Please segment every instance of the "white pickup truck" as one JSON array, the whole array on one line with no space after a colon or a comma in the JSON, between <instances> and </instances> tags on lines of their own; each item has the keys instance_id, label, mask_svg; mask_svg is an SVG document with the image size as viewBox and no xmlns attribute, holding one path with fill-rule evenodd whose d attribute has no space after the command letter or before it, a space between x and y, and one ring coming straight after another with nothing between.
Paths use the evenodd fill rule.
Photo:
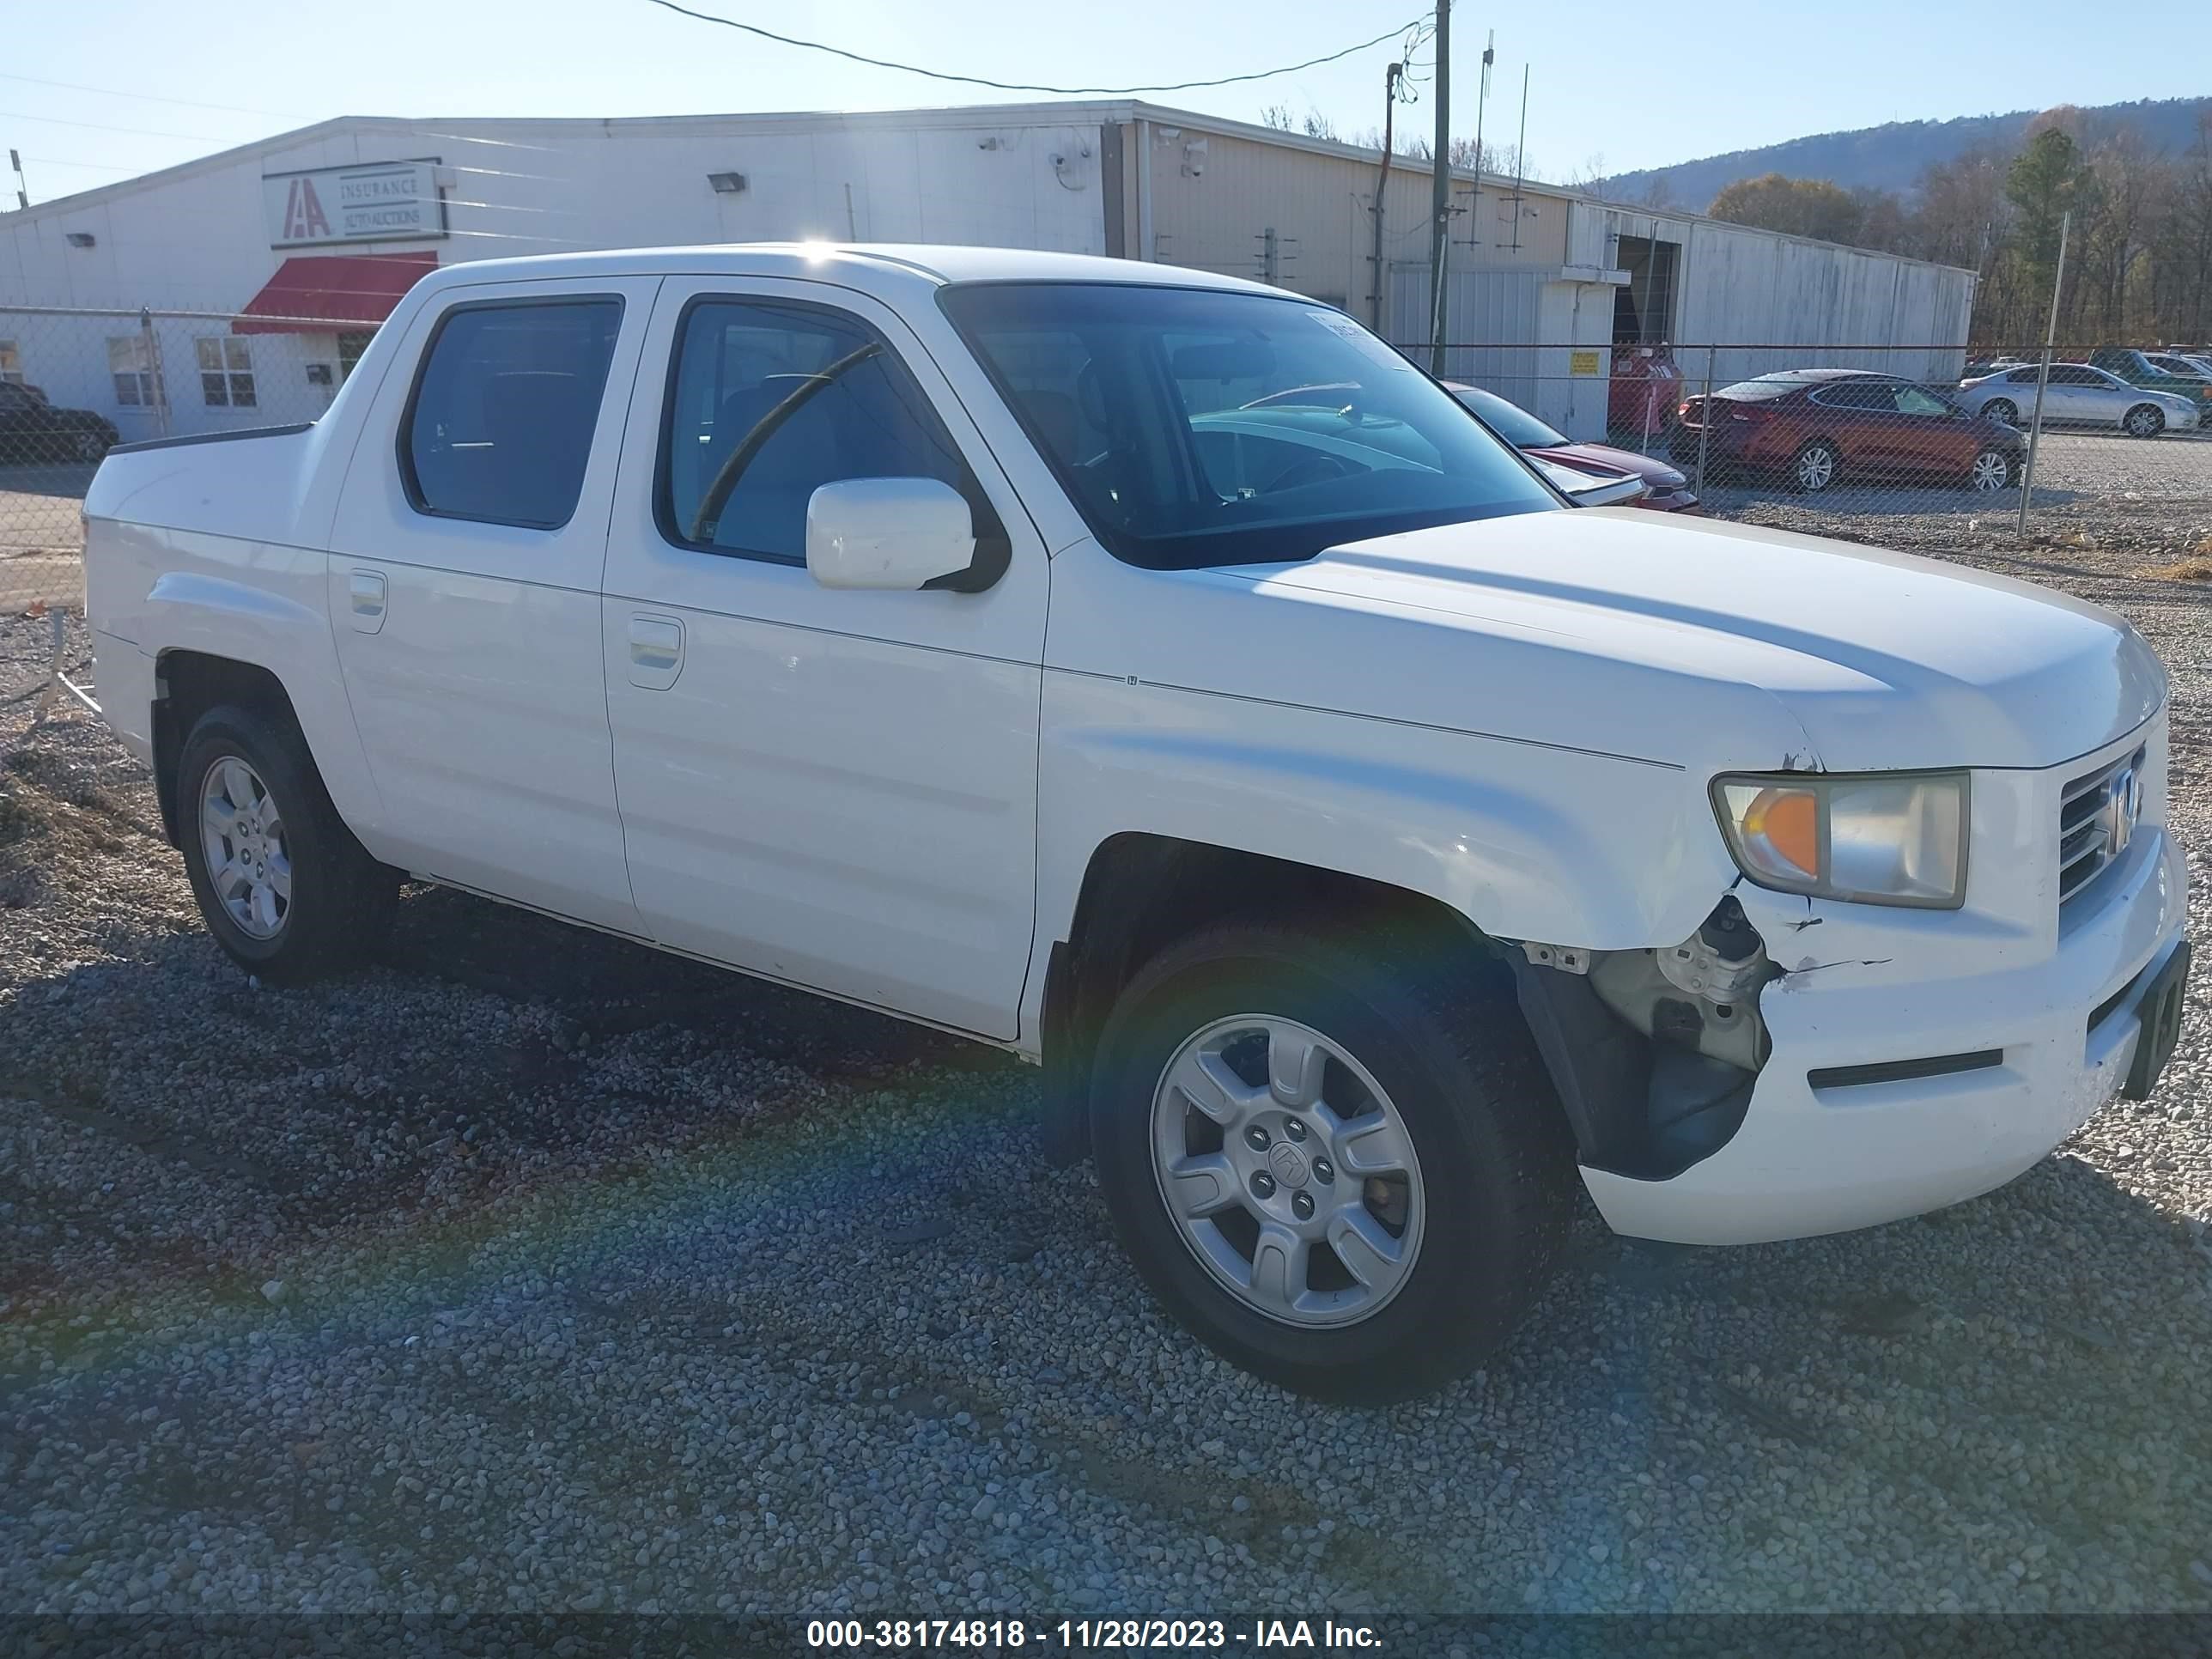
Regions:
<instances>
[{"instance_id":1,"label":"white pickup truck","mask_svg":"<svg viewBox=\"0 0 2212 1659\"><path fill-rule=\"evenodd\" d=\"M1129 1257L1164 1304L1224 1356L1295 1388L1340 1399L1402 1396L1470 1366L1531 1302L1563 1232L1575 1176L1622 1234L1708 1244L1803 1236L1903 1218L1997 1187L2036 1162L2117 1091L2147 1092L2173 1047L2187 960L2185 863L2167 832L2165 676L2137 635L2092 605L1949 566L1747 526L1571 506L1446 392L1339 311L1247 283L1135 263L997 251L799 245L571 255L449 266L415 287L314 424L123 447L102 464L87 499L88 599L105 715L153 773L210 931L240 964L279 984L337 968L374 944L405 876L444 884L1002 1046L1042 1065L1047 1155L1091 1158Z\"/></svg>"}]
</instances>

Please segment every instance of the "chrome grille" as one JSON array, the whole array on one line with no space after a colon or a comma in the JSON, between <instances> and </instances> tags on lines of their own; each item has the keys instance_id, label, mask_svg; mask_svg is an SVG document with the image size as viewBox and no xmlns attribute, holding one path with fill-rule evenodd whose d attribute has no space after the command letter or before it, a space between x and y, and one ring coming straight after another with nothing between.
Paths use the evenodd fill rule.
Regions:
<instances>
[{"instance_id":1,"label":"chrome grille","mask_svg":"<svg viewBox=\"0 0 2212 1659\"><path fill-rule=\"evenodd\" d=\"M2135 830L2142 798L2142 770L2147 750L2142 747L2068 783L2063 792L2059 818L2059 897L2062 904L2081 891L2124 851Z\"/></svg>"}]
</instances>

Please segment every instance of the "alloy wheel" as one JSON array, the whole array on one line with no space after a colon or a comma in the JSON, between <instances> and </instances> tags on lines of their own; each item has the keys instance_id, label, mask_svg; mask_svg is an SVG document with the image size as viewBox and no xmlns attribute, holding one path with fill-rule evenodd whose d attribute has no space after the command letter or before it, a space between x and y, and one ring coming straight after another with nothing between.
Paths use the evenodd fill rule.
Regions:
<instances>
[{"instance_id":1,"label":"alloy wheel","mask_svg":"<svg viewBox=\"0 0 2212 1659\"><path fill-rule=\"evenodd\" d=\"M1386 1091L1347 1050L1316 1030L1282 1017L1245 1013L1215 1021L1188 1037L1171 1057L1156 1087L1152 1113L1152 1159L1160 1196L1182 1240L1211 1275L1247 1306L1277 1322L1305 1328L1348 1326L1376 1314L1408 1280L1421 1244L1425 1207L1419 1163L1407 1125Z\"/></svg>"},{"instance_id":2,"label":"alloy wheel","mask_svg":"<svg viewBox=\"0 0 2212 1659\"><path fill-rule=\"evenodd\" d=\"M225 757L206 769L200 793L199 822L209 882L230 920L242 933L259 941L273 939L283 930L291 911L293 875L287 838L278 805L254 769L236 757Z\"/></svg>"},{"instance_id":3,"label":"alloy wheel","mask_svg":"<svg viewBox=\"0 0 2212 1659\"><path fill-rule=\"evenodd\" d=\"M1821 443L1809 447L1798 456L1794 470L1795 481L1806 491L1825 490L1833 480L1837 465L1835 452Z\"/></svg>"},{"instance_id":4,"label":"alloy wheel","mask_svg":"<svg viewBox=\"0 0 2212 1659\"><path fill-rule=\"evenodd\" d=\"M2001 451L1987 450L1978 454L1972 464L1969 480L1971 488L1977 491L1993 491L2006 488L2011 483L2011 462Z\"/></svg>"}]
</instances>

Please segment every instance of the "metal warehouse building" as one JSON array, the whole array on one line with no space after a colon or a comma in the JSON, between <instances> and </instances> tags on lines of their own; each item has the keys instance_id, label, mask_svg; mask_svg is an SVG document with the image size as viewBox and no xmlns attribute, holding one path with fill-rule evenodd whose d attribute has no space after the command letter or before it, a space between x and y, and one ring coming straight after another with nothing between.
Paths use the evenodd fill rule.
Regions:
<instances>
[{"instance_id":1,"label":"metal warehouse building","mask_svg":"<svg viewBox=\"0 0 2212 1659\"><path fill-rule=\"evenodd\" d=\"M625 246L800 239L986 243L1150 259L1244 275L1340 306L1400 344L1427 338L1429 174L1400 160L1384 173L1374 151L1122 100L896 112L544 120L335 119L117 185L0 216L0 373L43 386L53 401L110 413L127 438L283 418L328 398L376 323L428 265L529 252ZM1624 209L1557 188L1470 174L1456 177L1447 309L1450 373L1486 382L1579 437L1601 431L1615 343L1928 347L1877 361L1908 375L1956 374L1966 338L1973 273L1678 214ZM204 311L212 318L118 321L88 350L80 336L16 326L9 306ZM1718 374L1748 373L1752 356L1720 352Z\"/></svg>"}]
</instances>

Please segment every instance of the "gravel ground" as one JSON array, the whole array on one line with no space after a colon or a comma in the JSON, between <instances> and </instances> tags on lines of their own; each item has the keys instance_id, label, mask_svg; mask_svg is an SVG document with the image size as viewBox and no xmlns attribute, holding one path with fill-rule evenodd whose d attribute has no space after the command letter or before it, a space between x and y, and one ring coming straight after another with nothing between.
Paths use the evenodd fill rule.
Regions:
<instances>
[{"instance_id":1,"label":"gravel ground","mask_svg":"<svg viewBox=\"0 0 2212 1659\"><path fill-rule=\"evenodd\" d=\"M2201 990L2158 1098L2108 1108L2063 1152L2002 1191L1927 1218L1837 1238L1711 1253L1624 1245L1583 1216L1571 1261L1522 1335L1486 1371L1439 1398L1371 1413L1304 1403L1214 1362L1156 1312L1121 1264L1088 1173L1047 1169L1032 1132L1036 1074L997 1054L442 891L410 894L389 965L308 993L257 988L203 934L143 775L85 718L26 730L47 641L41 623L9 621L0 643L0 1613L576 1610L885 1614L1619 1611L2212 1610L2212 1036ZM2212 848L2212 591L2134 574L2196 528L2113 514L2025 548L1928 512L1885 538L2063 586L2126 611L2174 674L2174 827L2188 843L2199 938Z\"/></svg>"}]
</instances>

